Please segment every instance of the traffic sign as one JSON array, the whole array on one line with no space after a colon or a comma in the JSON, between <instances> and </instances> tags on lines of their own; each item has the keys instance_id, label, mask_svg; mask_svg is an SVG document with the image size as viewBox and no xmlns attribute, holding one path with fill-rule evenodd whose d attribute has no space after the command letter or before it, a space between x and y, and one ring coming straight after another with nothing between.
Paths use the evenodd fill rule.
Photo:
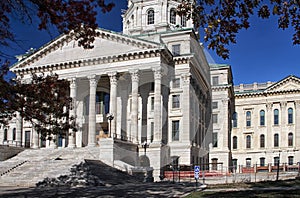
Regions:
<instances>
[{"instance_id":1,"label":"traffic sign","mask_svg":"<svg viewBox=\"0 0 300 198\"><path fill-rule=\"evenodd\" d=\"M199 179L200 167L201 166L194 166L194 176L197 181Z\"/></svg>"}]
</instances>

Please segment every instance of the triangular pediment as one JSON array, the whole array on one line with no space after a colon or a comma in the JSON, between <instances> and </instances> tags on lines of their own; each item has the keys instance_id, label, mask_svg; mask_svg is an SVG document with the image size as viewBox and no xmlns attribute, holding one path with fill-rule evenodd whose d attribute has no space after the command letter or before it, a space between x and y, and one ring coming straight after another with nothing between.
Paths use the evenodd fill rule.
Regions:
<instances>
[{"instance_id":1,"label":"triangular pediment","mask_svg":"<svg viewBox=\"0 0 300 198\"><path fill-rule=\"evenodd\" d=\"M266 92L287 91L296 90L300 90L300 79L298 77L294 76L291 75L276 83L266 89Z\"/></svg>"},{"instance_id":2,"label":"triangular pediment","mask_svg":"<svg viewBox=\"0 0 300 198\"><path fill-rule=\"evenodd\" d=\"M60 63L89 60L94 59L106 57L110 57L133 53L146 51L150 49L154 49L159 48L160 44L139 39L120 34L105 30L99 29L100 36L95 38L95 40L93 44L94 48L92 49L84 49L83 47L79 47L77 41L71 37L73 35L63 35L52 41L41 48L31 55L20 61L11 68L12 70L20 68L32 67L36 67L46 65L51 65Z\"/></svg>"}]
</instances>

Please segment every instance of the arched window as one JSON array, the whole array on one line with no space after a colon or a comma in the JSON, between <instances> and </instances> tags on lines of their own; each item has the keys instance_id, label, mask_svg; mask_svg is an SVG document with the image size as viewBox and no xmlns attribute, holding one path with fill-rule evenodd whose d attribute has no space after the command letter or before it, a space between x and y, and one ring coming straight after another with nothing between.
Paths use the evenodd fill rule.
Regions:
<instances>
[{"instance_id":1,"label":"arched window","mask_svg":"<svg viewBox=\"0 0 300 198\"><path fill-rule=\"evenodd\" d=\"M279 145L279 135L278 134L274 134L274 147L278 147Z\"/></svg>"},{"instance_id":2,"label":"arched window","mask_svg":"<svg viewBox=\"0 0 300 198\"><path fill-rule=\"evenodd\" d=\"M293 146L293 133L289 133L288 136L288 146L291 147Z\"/></svg>"},{"instance_id":3,"label":"arched window","mask_svg":"<svg viewBox=\"0 0 300 198\"><path fill-rule=\"evenodd\" d=\"M246 137L246 148L251 148L251 137L252 136L248 135Z\"/></svg>"},{"instance_id":4,"label":"arched window","mask_svg":"<svg viewBox=\"0 0 300 198\"><path fill-rule=\"evenodd\" d=\"M236 128L237 126L237 114L235 111L233 114L233 127Z\"/></svg>"},{"instance_id":5,"label":"arched window","mask_svg":"<svg viewBox=\"0 0 300 198\"><path fill-rule=\"evenodd\" d=\"M265 137L262 133L262 135L260 135L260 147L263 148L265 147Z\"/></svg>"},{"instance_id":6,"label":"arched window","mask_svg":"<svg viewBox=\"0 0 300 198\"><path fill-rule=\"evenodd\" d=\"M251 113L252 112L248 111L246 113L246 126L249 127L251 126Z\"/></svg>"},{"instance_id":7,"label":"arched window","mask_svg":"<svg viewBox=\"0 0 300 198\"><path fill-rule=\"evenodd\" d=\"M16 128L13 128L12 135L12 140L16 140Z\"/></svg>"},{"instance_id":8,"label":"arched window","mask_svg":"<svg viewBox=\"0 0 300 198\"><path fill-rule=\"evenodd\" d=\"M233 149L237 149L237 137L235 135L233 138Z\"/></svg>"},{"instance_id":9,"label":"arched window","mask_svg":"<svg viewBox=\"0 0 300 198\"><path fill-rule=\"evenodd\" d=\"M154 11L155 10L151 9L149 11L148 9L147 16L147 23L148 25L153 24L154 24Z\"/></svg>"},{"instance_id":10,"label":"arched window","mask_svg":"<svg viewBox=\"0 0 300 198\"><path fill-rule=\"evenodd\" d=\"M279 111L280 110L276 109L274 111L274 125L278 125L279 123Z\"/></svg>"},{"instance_id":11,"label":"arched window","mask_svg":"<svg viewBox=\"0 0 300 198\"><path fill-rule=\"evenodd\" d=\"M262 110L260 112L260 126L265 126L265 112L266 111Z\"/></svg>"},{"instance_id":12,"label":"arched window","mask_svg":"<svg viewBox=\"0 0 300 198\"><path fill-rule=\"evenodd\" d=\"M187 19L186 21L186 16L182 15L181 18L181 25L182 27L186 27L186 23Z\"/></svg>"},{"instance_id":13,"label":"arched window","mask_svg":"<svg viewBox=\"0 0 300 198\"><path fill-rule=\"evenodd\" d=\"M290 108L288 110L288 124L292 124L293 122L293 110L294 109Z\"/></svg>"},{"instance_id":14,"label":"arched window","mask_svg":"<svg viewBox=\"0 0 300 198\"><path fill-rule=\"evenodd\" d=\"M176 24L176 11L173 7L170 11L170 23L172 24Z\"/></svg>"}]
</instances>

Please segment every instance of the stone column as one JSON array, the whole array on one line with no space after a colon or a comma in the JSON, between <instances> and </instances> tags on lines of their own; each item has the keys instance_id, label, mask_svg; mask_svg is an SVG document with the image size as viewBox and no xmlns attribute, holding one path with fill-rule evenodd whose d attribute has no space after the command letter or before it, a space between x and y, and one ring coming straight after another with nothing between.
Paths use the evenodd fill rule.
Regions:
<instances>
[{"instance_id":1,"label":"stone column","mask_svg":"<svg viewBox=\"0 0 300 198\"><path fill-rule=\"evenodd\" d=\"M37 132L33 126L32 129L32 137L33 135L32 140L32 146L31 147L35 149L39 148L39 136Z\"/></svg>"},{"instance_id":2,"label":"stone column","mask_svg":"<svg viewBox=\"0 0 300 198\"><path fill-rule=\"evenodd\" d=\"M134 138L133 141L134 143L138 143L138 97L139 79L139 74L138 70L136 70L129 72L131 73L132 85L132 91L131 112L131 134ZM132 137L128 137L131 139L132 139Z\"/></svg>"},{"instance_id":3,"label":"stone column","mask_svg":"<svg viewBox=\"0 0 300 198\"><path fill-rule=\"evenodd\" d=\"M88 141L88 146L94 147L95 145L96 147L96 92L98 81L98 77L95 75L93 75L88 77L90 82L90 88L89 107L89 116Z\"/></svg>"},{"instance_id":4,"label":"stone column","mask_svg":"<svg viewBox=\"0 0 300 198\"><path fill-rule=\"evenodd\" d=\"M110 114L114 116L114 117L110 122L111 126L110 127L110 133L112 137L117 138L116 130L116 117L117 113L116 109L117 105L117 79L116 72L109 74L110 80ZM119 137L118 138L120 138L120 133L119 135L118 133Z\"/></svg>"},{"instance_id":5,"label":"stone column","mask_svg":"<svg viewBox=\"0 0 300 198\"><path fill-rule=\"evenodd\" d=\"M161 124L162 120L162 115L161 92L161 76L162 76L160 68L155 68L154 70L153 68L154 76L154 132L153 143L155 143L160 144L162 140L162 128Z\"/></svg>"},{"instance_id":6,"label":"stone column","mask_svg":"<svg viewBox=\"0 0 300 198\"><path fill-rule=\"evenodd\" d=\"M22 125L23 121L22 123L22 118L19 112L17 112L16 115L16 138L17 146L22 146Z\"/></svg>"},{"instance_id":7,"label":"stone column","mask_svg":"<svg viewBox=\"0 0 300 198\"><path fill-rule=\"evenodd\" d=\"M272 110L273 104L271 103L267 103L266 105L267 113L265 117L266 119L267 133L265 137L265 147L267 148L271 148L273 147L272 134L273 122L272 122L274 117L273 112L273 108Z\"/></svg>"},{"instance_id":8,"label":"stone column","mask_svg":"<svg viewBox=\"0 0 300 198\"><path fill-rule=\"evenodd\" d=\"M300 101L295 101L295 122L294 120L295 126L295 132L294 134L295 138L294 143L295 141L295 146L297 149L300 145L300 133L299 135L300 127L300 123L298 122L300 119Z\"/></svg>"},{"instance_id":9,"label":"stone column","mask_svg":"<svg viewBox=\"0 0 300 198\"><path fill-rule=\"evenodd\" d=\"M70 81L70 97L72 100L72 101L69 113L70 118L72 118L73 119L69 121L71 122L75 122L76 112L76 101L77 89L76 78L72 78ZM73 129L69 129L69 134L68 139L69 137L68 146L69 148L73 148L76 147L76 135Z\"/></svg>"}]
</instances>

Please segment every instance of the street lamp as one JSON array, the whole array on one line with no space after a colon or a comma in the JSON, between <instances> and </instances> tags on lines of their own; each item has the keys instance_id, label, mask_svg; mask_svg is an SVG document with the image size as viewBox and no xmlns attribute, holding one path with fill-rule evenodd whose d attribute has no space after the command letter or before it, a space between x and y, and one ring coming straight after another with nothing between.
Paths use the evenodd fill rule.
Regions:
<instances>
[{"instance_id":1,"label":"street lamp","mask_svg":"<svg viewBox=\"0 0 300 198\"><path fill-rule=\"evenodd\" d=\"M146 149L149 148L150 143L147 143L147 141L144 141L142 144L142 148L144 148L144 155L146 155Z\"/></svg>"},{"instance_id":2,"label":"street lamp","mask_svg":"<svg viewBox=\"0 0 300 198\"><path fill-rule=\"evenodd\" d=\"M114 118L113 114L109 114L107 115L107 119L108 119L110 123L109 128L109 138L111 138L111 122Z\"/></svg>"},{"instance_id":3,"label":"street lamp","mask_svg":"<svg viewBox=\"0 0 300 198\"><path fill-rule=\"evenodd\" d=\"M280 160L280 155L281 151L279 151L279 154L277 164L277 170L276 181L278 181L279 177L279 170L280 166L279 168Z\"/></svg>"}]
</instances>

